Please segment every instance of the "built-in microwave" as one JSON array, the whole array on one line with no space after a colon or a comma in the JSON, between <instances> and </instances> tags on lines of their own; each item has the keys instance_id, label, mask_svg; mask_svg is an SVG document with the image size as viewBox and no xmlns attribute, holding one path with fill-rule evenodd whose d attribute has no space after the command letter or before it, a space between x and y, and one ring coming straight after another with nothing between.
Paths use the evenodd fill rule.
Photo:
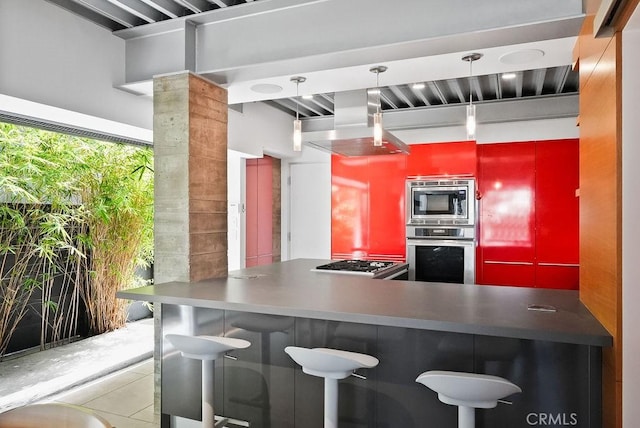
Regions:
<instances>
[{"instance_id":1,"label":"built-in microwave","mask_svg":"<svg viewBox=\"0 0 640 428\"><path fill-rule=\"evenodd\" d=\"M406 189L406 209L408 225L431 224L475 225L475 179L438 179L432 178L422 180L407 180Z\"/></svg>"}]
</instances>

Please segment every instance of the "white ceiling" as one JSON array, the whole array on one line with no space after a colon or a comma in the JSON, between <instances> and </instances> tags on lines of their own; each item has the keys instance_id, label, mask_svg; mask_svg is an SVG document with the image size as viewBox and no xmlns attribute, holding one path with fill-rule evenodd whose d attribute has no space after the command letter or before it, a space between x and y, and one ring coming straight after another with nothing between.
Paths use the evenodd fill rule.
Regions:
<instances>
[{"instance_id":1,"label":"white ceiling","mask_svg":"<svg viewBox=\"0 0 640 428\"><path fill-rule=\"evenodd\" d=\"M325 94L373 87L376 83L375 76L368 71L372 66L386 65L388 70L380 76L380 87L459 78L469 76L469 64L460 59L470 52L482 52L483 58L472 65L476 76L523 70L542 69L571 64L573 48L584 16L582 0L317 0L48 0L101 25L117 11L119 19L114 35L123 39L126 45L127 78L125 82L113 82L116 86L143 95L152 95L152 76L189 69L227 87L230 104L294 97L297 89L289 78L300 74L308 79L299 87L300 94ZM517 63L506 63L500 59L511 53L531 50L543 52L543 56ZM266 94L250 89L259 84L275 85L282 88L281 92ZM174 16L158 16L156 12L171 8ZM83 14L81 9L89 4L91 11ZM151 5L155 10L144 15L141 10L148 10ZM176 9L176 3L183 9L182 15ZM111 11L99 14L101 8Z\"/></svg>"}]
</instances>

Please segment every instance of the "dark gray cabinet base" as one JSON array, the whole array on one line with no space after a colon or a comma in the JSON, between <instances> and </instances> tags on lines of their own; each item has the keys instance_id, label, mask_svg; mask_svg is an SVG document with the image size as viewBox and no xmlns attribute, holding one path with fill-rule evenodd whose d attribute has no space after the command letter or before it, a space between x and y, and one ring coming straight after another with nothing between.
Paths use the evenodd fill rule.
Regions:
<instances>
[{"instance_id":1,"label":"dark gray cabinet base","mask_svg":"<svg viewBox=\"0 0 640 428\"><path fill-rule=\"evenodd\" d=\"M601 351L599 347L532 340L506 338L341 322L315 319L286 317L163 304L162 310L162 334L173 333L220 335L251 340L251 347L230 353L238 360L223 359L216 361L216 413L250 422L250 427L321 428L323 423L323 379L304 374L283 351L285 346L329 347L370 354L381 361L376 368L360 372L368 379L348 378L339 383L339 411L340 427L419 428L430 426L444 428L457 426L457 408L440 403L434 392L415 382L417 375L428 370L448 370L483 373L502 376L519 385L524 392L507 398L512 404L499 404L497 408L476 411L477 428L489 427L574 426L584 428L601 428ZM162 343L162 413L200 420L200 362L181 357L166 340Z\"/></svg>"}]
</instances>

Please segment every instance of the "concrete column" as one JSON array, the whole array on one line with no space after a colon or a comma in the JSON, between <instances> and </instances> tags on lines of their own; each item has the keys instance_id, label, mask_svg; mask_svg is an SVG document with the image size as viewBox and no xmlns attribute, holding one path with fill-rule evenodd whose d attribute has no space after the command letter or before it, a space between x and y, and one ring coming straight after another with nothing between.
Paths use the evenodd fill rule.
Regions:
<instances>
[{"instance_id":1,"label":"concrete column","mask_svg":"<svg viewBox=\"0 0 640 428\"><path fill-rule=\"evenodd\" d=\"M227 91L209 81L189 72L154 77L154 164L155 208L154 229L155 241L154 280L156 284L172 281L197 281L210 278L227 276ZM155 388L154 405L156 414L160 412L161 394L160 366L162 337L161 318L161 306L154 307L155 341L154 356ZM169 426L169 421L164 419L160 421L162 427Z\"/></svg>"},{"instance_id":2,"label":"concrete column","mask_svg":"<svg viewBox=\"0 0 640 428\"><path fill-rule=\"evenodd\" d=\"M156 283L172 281L194 281L227 276L227 91L209 81L191 73L186 72L154 78L155 229L155 251L154 274Z\"/></svg>"}]
</instances>

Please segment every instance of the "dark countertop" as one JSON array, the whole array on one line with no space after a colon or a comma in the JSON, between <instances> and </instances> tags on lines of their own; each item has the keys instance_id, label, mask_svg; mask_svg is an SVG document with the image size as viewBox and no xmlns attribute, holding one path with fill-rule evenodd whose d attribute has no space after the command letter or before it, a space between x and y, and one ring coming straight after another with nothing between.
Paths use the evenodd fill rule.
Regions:
<instances>
[{"instance_id":1,"label":"dark countertop","mask_svg":"<svg viewBox=\"0 0 640 428\"><path fill-rule=\"evenodd\" d=\"M219 309L399 327L559 342L599 346L612 346L612 337L579 300L578 291L496 286L463 285L406 281L388 281L351 275L309 271L328 260L298 259L271 265L254 267L228 273L230 277L191 283L173 282L122 291L117 296L129 299ZM527 310L529 304L553 305L558 312L542 312Z\"/></svg>"}]
</instances>

